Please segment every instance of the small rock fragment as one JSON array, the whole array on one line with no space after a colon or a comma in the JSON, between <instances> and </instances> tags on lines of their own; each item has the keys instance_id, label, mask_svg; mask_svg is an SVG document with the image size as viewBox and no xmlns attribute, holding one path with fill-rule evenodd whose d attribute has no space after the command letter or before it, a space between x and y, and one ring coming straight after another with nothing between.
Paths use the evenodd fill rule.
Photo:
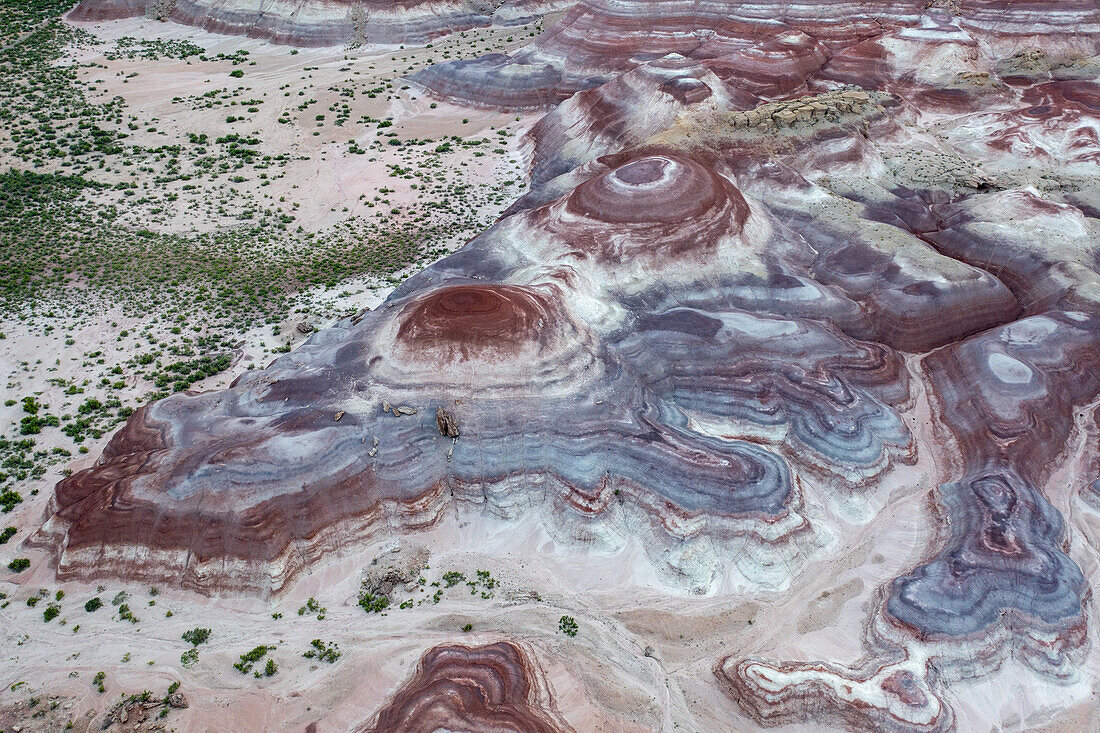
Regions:
<instances>
[{"instance_id":1,"label":"small rock fragment","mask_svg":"<svg viewBox=\"0 0 1100 733\"><path fill-rule=\"evenodd\" d=\"M458 425L456 420L440 406L437 410L436 416L438 429L442 436L457 439L460 434Z\"/></svg>"}]
</instances>

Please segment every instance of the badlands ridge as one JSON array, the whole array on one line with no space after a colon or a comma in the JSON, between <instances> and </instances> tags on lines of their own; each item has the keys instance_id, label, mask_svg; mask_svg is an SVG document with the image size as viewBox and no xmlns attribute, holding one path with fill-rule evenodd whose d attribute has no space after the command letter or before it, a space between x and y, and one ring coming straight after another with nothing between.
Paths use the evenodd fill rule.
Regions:
<instances>
[{"instance_id":1,"label":"badlands ridge","mask_svg":"<svg viewBox=\"0 0 1100 733\"><path fill-rule=\"evenodd\" d=\"M764 609L756 627L769 625L767 607L817 573L851 562L852 547L872 544L894 573L858 581L860 601L844 607L858 632L848 641L775 640L760 648L688 649L687 632L653 679L688 698L717 693L714 711L686 702L680 728L796 725L915 731L1030 728L1007 717L1009 682L979 689L983 679L1022 680L1024 705L1056 730L1096 724L1100 661L1092 586L1100 576L1100 83L1100 5L1084 0L759 3L583 0L579 3L84 1L70 16L79 23L141 15L294 45L420 43L457 30L557 14L536 41L515 51L436 64L410 77L415 89L453 105L546 112L526 135L530 188L490 229L406 281L378 308L353 314L223 391L177 394L136 411L112 439L97 464L60 482L35 543L53 553L58 580L156 584L207 596L278 596L334 559L392 539L416 541L457 516L539 528L579 561L634 562L639 584L673 600L751 598ZM556 695L544 666L547 642L488 633L483 640L424 646L419 661L365 730L583 730L592 724L586 706L602 707L607 730L628 728L615 701ZM639 729L668 726L644 717Z\"/></svg>"}]
</instances>

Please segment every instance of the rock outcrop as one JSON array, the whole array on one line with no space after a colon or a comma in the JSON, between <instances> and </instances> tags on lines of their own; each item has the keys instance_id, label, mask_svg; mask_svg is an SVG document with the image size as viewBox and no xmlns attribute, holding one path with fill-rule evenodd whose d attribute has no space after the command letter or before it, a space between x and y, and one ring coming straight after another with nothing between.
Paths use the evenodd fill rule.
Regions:
<instances>
[{"instance_id":1,"label":"rock outcrop","mask_svg":"<svg viewBox=\"0 0 1100 733\"><path fill-rule=\"evenodd\" d=\"M481 0L403 0L397 3L378 0L230 0L82 0L69 15L71 21L92 22L142 16L199 27L212 32L263 38L276 43L305 47L371 43L402 44L424 43L436 37L461 30L492 25L517 25L525 23L555 9L555 3L542 0L512 0L494 3Z\"/></svg>"},{"instance_id":2,"label":"rock outcrop","mask_svg":"<svg viewBox=\"0 0 1100 733\"><path fill-rule=\"evenodd\" d=\"M513 642L503 641L480 646L448 645L438 646L425 652L415 673L361 732L382 733L399 730L414 733L444 730L468 730L525 733L562 733L573 730L555 713L540 671L527 653Z\"/></svg>"},{"instance_id":3,"label":"rock outcrop","mask_svg":"<svg viewBox=\"0 0 1100 733\"><path fill-rule=\"evenodd\" d=\"M604 83L641 64L673 53L700 62L737 89L768 98L800 92L816 77L831 78L836 72L859 76L866 87L871 76L885 73L897 53L904 57L899 71L921 73L939 68L946 55L961 47L975 47L977 38L1003 56L1020 60L1004 69L1014 74L1019 67L1037 67L1016 55L1023 46L1038 45L1055 58L1059 74L1075 76L1082 63L1073 59L1100 53L1100 10L1090 1L1007 3L1002 0L964 0L931 4L922 0L884 0L854 4L840 0L813 3L769 2L747 4L713 1L687 5L677 0L579 0L558 24L531 44L514 52L445 63L414 75L412 79L439 96L476 105L517 108L551 107L574 93ZM951 17L944 30L938 19Z\"/></svg>"}]
</instances>

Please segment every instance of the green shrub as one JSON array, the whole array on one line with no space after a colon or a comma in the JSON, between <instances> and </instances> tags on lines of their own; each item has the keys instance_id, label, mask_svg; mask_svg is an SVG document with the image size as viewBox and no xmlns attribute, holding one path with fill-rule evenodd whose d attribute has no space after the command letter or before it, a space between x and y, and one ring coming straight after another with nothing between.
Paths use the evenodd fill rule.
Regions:
<instances>
[{"instance_id":1,"label":"green shrub","mask_svg":"<svg viewBox=\"0 0 1100 733\"><path fill-rule=\"evenodd\" d=\"M182 638L193 646L197 646L207 642L211 633L211 629L207 628L197 628L187 631L182 634Z\"/></svg>"},{"instance_id":2,"label":"green shrub","mask_svg":"<svg viewBox=\"0 0 1100 733\"><path fill-rule=\"evenodd\" d=\"M576 637L578 630L578 626L574 618L570 616L562 616L559 621L559 631L570 637Z\"/></svg>"},{"instance_id":3,"label":"green shrub","mask_svg":"<svg viewBox=\"0 0 1100 733\"><path fill-rule=\"evenodd\" d=\"M261 659L270 651L274 651L275 647L273 646L260 645L245 653L240 656L240 661L234 664L233 667L242 673L247 673L252 670L253 664Z\"/></svg>"},{"instance_id":4,"label":"green shrub","mask_svg":"<svg viewBox=\"0 0 1100 733\"><path fill-rule=\"evenodd\" d=\"M341 656L338 645L334 643L327 644L319 639L314 639L311 643L312 648L301 655L306 658L315 658L322 662L335 663Z\"/></svg>"},{"instance_id":5,"label":"green shrub","mask_svg":"<svg viewBox=\"0 0 1100 733\"><path fill-rule=\"evenodd\" d=\"M306 604L298 609L298 615L301 616L309 614L316 615L318 620L324 620L327 609L319 604L315 598L311 597L307 600Z\"/></svg>"},{"instance_id":6,"label":"green shrub","mask_svg":"<svg viewBox=\"0 0 1100 733\"><path fill-rule=\"evenodd\" d=\"M7 513L11 511L15 505L23 501L23 497L17 492L11 490L7 490L0 494L0 511Z\"/></svg>"},{"instance_id":7,"label":"green shrub","mask_svg":"<svg viewBox=\"0 0 1100 733\"><path fill-rule=\"evenodd\" d=\"M386 596L380 595L376 596L364 591L360 593L358 603L367 613L377 613L386 609L389 604L389 600Z\"/></svg>"}]
</instances>

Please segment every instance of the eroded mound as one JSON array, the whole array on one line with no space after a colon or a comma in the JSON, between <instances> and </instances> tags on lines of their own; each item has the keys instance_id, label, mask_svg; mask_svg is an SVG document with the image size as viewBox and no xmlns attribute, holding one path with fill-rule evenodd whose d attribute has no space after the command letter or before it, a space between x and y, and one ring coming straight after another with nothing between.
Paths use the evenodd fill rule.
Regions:
<instances>
[{"instance_id":1,"label":"eroded mound","mask_svg":"<svg viewBox=\"0 0 1100 733\"><path fill-rule=\"evenodd\" d=\"M460 285L433 292L411 304L401 321L396 336L398 349L409 354L410 360L420 358L426 353L438 354L441 362L447 363L477 358L515 358L517 352L529 347L538 350L560 337L560 316L552 302L537 290L510 286Z\"/></svg>"},{"instance_id":2,"label":"eroded mound","mask_svg":"<svg viewBox=\"0 0 1100 733\"><path fill-rule=\"evenodd\" d=\"M505 641L474 647L451 645L435 647L424 654L414 675L375 716L363 732L407 731L411 733L447 730L508 731L519 733L551 733L573 730L558 719L539 671L527 654L514 643Z\"/></svg>"},{"instance_id":3,"label":"eroded mound","mask_svg":"<svg viewBox=\"0 0 1100 733\"><path fill-rule=\"evenodd\" d=\"M738 189L729 181L695 160L678 154L652 154L623 161L608 159L606 171L580 184L560 203L548 206L533 217L548 234L611 267L636 261L671 264L705 260L716 256L719 248L739 237L750 214L749 206Z\"/></svg>"},{"instance_id":4,"label":"eroded mound","mask_svg":"<svg viewBox=\"0 0 1100 733\"><path fill-rule=\"evenodd\" d=\"M570 552L586 558L635 548L654 587L776 603L826 566L857 581L844 632L788 640L766 634L707 658L705 684L732 727L789 723L921 731L980 728L986 709L968 700L963 686L1004 671L1028 676L1049 703L1063 694L1091 705L1097 487L1100 370L1100 204L1095 3L996 2L843 4L611 3L578 3L554 30L523 51L433 67L416 78L436 94L485 106L530 107L565 101L530 130L532 190L466 247L405 281L379 310L341 322L223 392L176 395L135 412L94 467L61 481L39 541L54 548L63 578L125 577L207 591L277 592L332 551L438 526L444 516L531 520ZM538 684L534 652L503 641L486 647L446 646L428 651L412 679L374 719L371 729L483 726L534 731L564 728ZM662 666L665 684L699 667L693 657Z\"/></svg>"},{"instance_id":5,"label":"eroded mound","mask_svg":"<svg viewBox=\"0 0 1100 733\"><path fill-rule=\"evenodd\" d=\"M695 222L701 217L716 220L729 220L726 226L737 232L748 215L748 207L740 193L726 181L695 161L677 157L655 155L630 161L582 184L569 196L566 212L612 225L647 224L681 224L685 221ZM708 228L705 221L700 223L704 231Z\"/></svg>"}]
</instances>

